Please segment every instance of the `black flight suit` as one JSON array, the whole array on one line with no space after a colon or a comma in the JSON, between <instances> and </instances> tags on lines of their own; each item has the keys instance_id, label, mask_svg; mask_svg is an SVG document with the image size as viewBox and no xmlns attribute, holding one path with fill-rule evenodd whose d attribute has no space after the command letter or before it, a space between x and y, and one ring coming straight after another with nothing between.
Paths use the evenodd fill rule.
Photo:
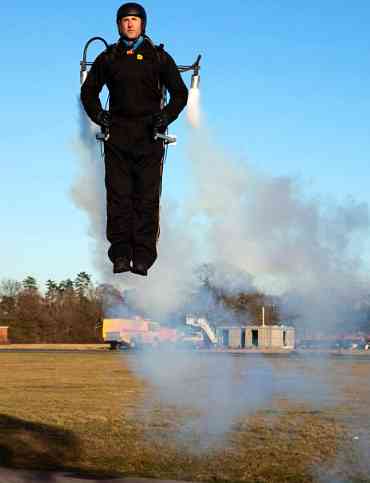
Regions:
<instances>
[{"instance_id":1,"label":"black flight suit","mask_svg":"<svg viewBox=\"0 0 370 483\"><path fill-rule=\"evenodd\" d=\"M163 142L153 140L153 115L161 111L161 84L165 86L170 95L170 102L163 108L172 123L187 104L188 91L172 57L162 49L154 47L147 38L133 53L121 41L111 46L96 58L81 89L81 100L86 111L91 120L97 123L97 117L102 108L99 95L104 85L109 89L109 109L112 120L109 139L104 143L105 159L105 180L107 195L107 238L111 244L108 254L112 262L118 257L128 257L136 263L144 264L148 269L157 258L156 244L159 232L159 209L164 149Z\"/></svg>"}]
</instances>

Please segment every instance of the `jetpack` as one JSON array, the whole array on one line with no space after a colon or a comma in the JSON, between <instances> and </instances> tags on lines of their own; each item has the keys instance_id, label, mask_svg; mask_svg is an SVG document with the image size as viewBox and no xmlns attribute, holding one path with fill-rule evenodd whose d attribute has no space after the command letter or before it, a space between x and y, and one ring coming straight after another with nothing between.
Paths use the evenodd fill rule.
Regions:
<instances>
[{"instance_id":1,"label":"jetpack","mask_svg":"<svg viewBox=\"0 0 370 483\"><path fill-rule=\"evenodd\" d=\"M88 61L87 58L88 49L92 43L97 41L102 42L107 49L109 45L104 38L96 36L89 39L84 47L82 59L80 62L80 85L82 85L86 79L89 70L93 63ZM190 86L191 89L199 89L200 81L200 65L201 55L198 55L194 63L190 65L177 65L179 72L184 73L189 71L193 71ZM160 139L167 145L176 144L176 136L172 135L155 132L154 137L155 140ZM101 132L95 135L97 140L102 142L109 139L109 130L101 127ZM166 103L167 96L164 89L163 96L163 107ZM107 102L109 102L109 98Z\"/></svg>"}]
</instances>

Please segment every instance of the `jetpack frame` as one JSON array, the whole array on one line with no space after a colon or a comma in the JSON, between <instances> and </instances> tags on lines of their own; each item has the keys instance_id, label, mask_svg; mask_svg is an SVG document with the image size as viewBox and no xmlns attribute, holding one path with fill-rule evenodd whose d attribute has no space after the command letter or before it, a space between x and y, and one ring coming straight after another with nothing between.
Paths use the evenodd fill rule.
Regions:
<instances>
[{"instance_id":1,"label":"jetpack frame","mask_svg":"<svg viewBox=\"0 0 370 483\"><path fill-rule=\"evenodd\" d=\"M88 74L89 69L93 63L88 61L87 58L88 49L93 42L98 41L104 43L106 49L110 46L103 37L96 36L89 39L84 46L82 59L80 62L80 86L84 83ZM199 54L194 63L190 65L176 65L180 73L191 71L193 71L190 88L193 89L199 89L200 79L200 61L202 56ZM154 132L154 140L161 139L166 144L176 144L176 136ZM96 135L96 139L101 142L109 140L109 130L101 127L101 132Z\"/></svg>"}]
</instances>

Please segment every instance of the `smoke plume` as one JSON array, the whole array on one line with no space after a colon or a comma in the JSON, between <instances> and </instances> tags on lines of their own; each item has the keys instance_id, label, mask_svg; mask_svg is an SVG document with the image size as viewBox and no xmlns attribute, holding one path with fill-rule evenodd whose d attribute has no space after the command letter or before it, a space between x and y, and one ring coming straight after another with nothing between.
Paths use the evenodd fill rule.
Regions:
<instances>
[{"instance_id":1,"label":"smoke plume","mask_svg":"<svg viewBox=\"0 0 370 483\"><path fill-rule=\"evenodd\" d=\"M188 120L195 129L191 132L188 151L192 172L193 196L181 203L163 198L161 212L161 236L158 248L159 258L146 279L129 274L113 277L106 253L105 228L105 202L103 164L99 158L88 119L81 113L79 149L81 174L72 190L73 201L87 214L95 266L105 283L110 283L121 290L129 288L138 311L150 312L153 319L164 321L173 313L184 308L198 312L212 302L206 295L192 307L189 303L195 293L199 293L199 279L194 275L199 264L206 261L215 267L211 284L231 295L246 291L262 290L282 298L286 313L295 315L310 328L317 325L333 328L339 323L354 316L354 307L359 306L367 295L368 277L366 273L362 243L369 234L369 212L366 204L350 199L337 203L317 199L306 194L304 186L291 177L278 177L262 172L225 149L216 142L200 115L199 92L190 91ZM208 443L211 429L218 438L229 430L236 419L268 404L279 394L281 379L266 361L252 365L240 380L235 359L208 359L194 356L163 353L144 355L131 360L134 370L148 378L158 389L161 398L168 403L192 407L195 416L184 426L184 431L198 429ZM290 374L291 386L285 389L292 397L323 401L329 388L319 381L314 384L294 371ZM232 313L221 316L232 318Z\"/></svg>"},{"instance_id":2,"label":"smoke plume","mask_svg":"<svg viewBox=\"0 0 370 483\"><path fill-rule=\"evenodd\" d=\"M193 196L185 208L195 217L201 215L207 219L207 246L211 261L217 265L227 263L232 270L242 271L249 274L258 288L269 293L284 296L288 307L309 324L325 320L326 325L334 325L346 316L350 316L347 309L364 299L368 282L361 242L369 235L369 213L367 205L350 198L337 204L308 197L298 182L290 177L275 177L261 172L244 162L237 162L234 157L215 144L210 134L204 127L195 132L189 149L195 187Z\"/></svg>"},{"instance_id":3,"label":"smoke plume","mask_svg":"<svg viewBox=\"0 0 370 483\"><path fill-rule=\"evenodd\" d=\"M70 194L75 205L87 215L88 223L88 234L90 241L90 248L94 265L104 280L107 270L107 264L102 254L107 252L108 246L105 236L106 215L105 204L104 166L95 136L98 131L98 127L87 118L78 100L80 136L75 143L75 149L78 155L79 165L79 172L71 188Z\"/></svg>"},{"instance_id":4,"label":"smoke plume","mask_svg":"<svg viewBox=\"0 0 370 483\"><path fill-rule=\"evenodd\" d=\"M174 353L163 351L143 352L140 357L130 358L129 362L133 371L150 382L156 389L157 398L148 399L145 403L143 414L150 414L159 404L162 408L175 407L188 414L181 426L176 429L175 440L196 452L217 447L225 443L225 438L235 425L245 423L249 416L256 412L270 408L274 401L280 398L288 398L293 404L304 402L314 408L322 407L335 396L330 386L326 383L321 364L313 363L298 368L294 362L284 368L284 374L267 359L250 359L231 357L227 354L203 354L179 352ZM150 430L155 439L158 435L155 428Z\"/></svg>"},{"instance_id":5,"label":"smoke plume","mask_svg":"<svg viewBox=\"0 0 370 483\"><path fill-rule=\"evenodd\" d=\"M162 318L182 306L199 284L194 278L194 268L203 261L212 262L219 272L217 284L230 292L230 279L243 272L250 287L283 297L287 312L295 313L308 324L322 321L331 326L351 315L349 308L358 305L366 296L367 277L361 243L369 234L369 214L367 205L352 199L343 200L340 204L308 197L297 180L287 177L274 177L240 161L216 143L208 129L200 123L199 91L191 88L187 117L196 129L192 131L188 150L192 168L193 196L179 205L168 199L162 200L161 217L161 236L158 247L159 258L147 279L129 275L112 278L110 261L106 257L107 245L105 238L105 201L103 163L99 156L90 123L81 112L79 152L81 173L72 190L72 197L78 207L86 212L89 220L89 235L92 241L95 266L104 280L122 288L135 288L138 308L150 307L154 316ZM200 247L206 247L206 255L202 254Z\"/></svg>"},{"instance_id":6,"label":"smoke plume","mask_svg":"<svg viewBox=\"0 0 370 483\"><path fill-rule=\"evenodd\" d=\"M201 121L200 98L200 90L197 88L190 88L189 91L188 101L187 108L187 117L188 121L193 128L199 128L201 125Z\"/></svg>"}]
</instances>

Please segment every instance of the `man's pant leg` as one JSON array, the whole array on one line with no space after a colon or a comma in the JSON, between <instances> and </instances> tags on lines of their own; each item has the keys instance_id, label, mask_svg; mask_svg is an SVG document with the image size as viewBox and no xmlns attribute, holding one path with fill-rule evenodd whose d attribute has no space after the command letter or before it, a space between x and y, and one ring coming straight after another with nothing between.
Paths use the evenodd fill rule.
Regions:
<instances>
[{"instance_id":1,"label":"man's pant leg","mask_svg":"<svg viewBox=\"0 0 370 483\"><path fill-rule=\"evenodd\" d=\"M161 183L162 179L163 145L159 141L158 143L152 143L150 151L138 158L135 163L134 190L134 214L133 259L135 263L143 263L148 269L152 266L157 257L157 251L156 246L159 233L159 215Z\"/></svg>"},{"instance_id":2,"label":"man's pant leg","mask_svg":"<svg viewBox=\"0 0 370 483\"><path fill-rule=\"evenodd\" d=\"M114 145L109 143L105 143L105 180L107 200L107 238L111 245L108 252L109 259L113 262L118 257L126 256L132 259L132 235L133 227L132 174L131 170L132 162L129 155Z\"/></svg>"}]
</instances>

